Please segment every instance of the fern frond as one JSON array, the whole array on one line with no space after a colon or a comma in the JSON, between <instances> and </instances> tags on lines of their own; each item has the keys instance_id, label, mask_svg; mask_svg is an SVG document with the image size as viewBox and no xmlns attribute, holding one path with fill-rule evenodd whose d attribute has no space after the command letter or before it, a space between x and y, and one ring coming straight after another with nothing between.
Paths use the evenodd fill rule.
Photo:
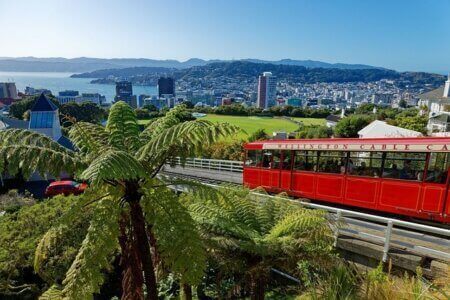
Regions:
<instances>
[{"instance_id":1,"label":"fern frond","mask_svg":"<svg viewBox=\"0 0 450 300\"><path fill-rule=\"evenodd\" d=\"M104 127L100 125L88 123L89 122L75 122L71 127L69 133L69 137L76 148L81 152L85 154L89 154L94 155L98 154L103 151L108 146L109 136Z\"/></svg>"},{"instance_id":2,"label":"fern frond","mask_svg":"<svg viewBox=\"0 0 450 300\"><path fill-rule=\"evenodd\" d=\"M166 115L153 121L148 124L140 134L140 138L144 143L149 140L153 136L160 134L164 130L165 130L182 122L178 116L186 110L186 107L183 105L178 105L166 113Z\"/></svg>"},{"instance_id":3,"label":"fern frond","mask_svg":"<svg viewBox=\"0 0 450 300\"><path fill-rule=\"evenodd\" d=\"M203 120L195 120L181 123L160 131L159 133L155 135L143 146L138 150L137 155L138 159L152 164L160 164L169 158L179 156L184 161L186 157L193 156L199 153L205 147L216 141L220 138L229 135L238 131L237 127L226 123L220 124L216 124Z\"/></svg>"},{"instance_id":4,"label":"fern frond","mask_svg":"<svg viewBox=\"0 0 450 300\"><path fill-rule=\"evenodd\" d=\"M154 232L157 242L157 249L163 260L165 266L175 273L180 275L183 282L191 284L198 284L203 276L206 265L206 252L204 248L203 243L194 221L191 217L186 209L180 203L176 194L166 188L158 188L154 190L146 189L142 202L146 218L149 223L153 224L152 231Z\"/></svg>"},{"instance_id":5,"label":"fern frond","mask_svg":"<svg viewBox=\"0 0 450 300\"><path fill-rule=\"evenodd\" d=\"M63 299L63 295L62 291L61 286L54 284L56 285L53 285L39 297L39 300L61 300Z\"/></svg>"},{"instance_id":6,"label":"fern frond","mask_svg":"<svg viewBox=\"0 0 450 300\"><path fill-rule=\"evenodd\" d=\"M125 151L131 151L133 154L140 146L139 133L140 133L136 115L130 106L122 101L120 101L113 104L110 110L106 127L106 130L109 134L109 144L117 149Z\"/></svg>"},{"instance_id":7,"label":"fern frond","mask_svg":"<svg viewBox=\"0 0 450 300\"><path fill-rule=\"evenodd\" d=\"M57 150L40 146L26 145L19 143L16 145L0 146L0 172L6 170L9 174L14 176L20 172L25 178L29 178L31 174L37 171L44 177L49 173L56 177L60 176L63 172L70 174L77 174L84 166L84 164L79 157L79 156L72 152L62 151Z\"/></svg>"},{"instance_id":8,"label":"fern frond","mask_svg":"<svg viewBox=\"0 0 450 300\"><path fill-rule=\"evenodd\" d=\"M62 146L58 143L52 139L47 136L33 131L22 129L8 129L6 130L0 131L0 147L15 146L19 145L40 147L50 149L57 152L68 153L72 155L73 151L72 151Z\"/></svg>"},{"instance_id":9,"label":"fern frond","mask_svg":"<svg viewBox=\"0 0 450 300\"><path fill-rule=\"evenodd\" d=\"M118 182L116 181L135 180L147 177L146 171L139 161L137 161L134 157L123 151L112 150L108 150L96 158L80 176L81 179L90 181L92 186L97 186L106 181L111 181Z\"/></svg>"},{"instance_id":10,"label":"fern frond","mask_svg":"<svg viewBox=\"0 0 450 300\"><path fill-rule=\"evenodd\" d=\"M66 277L63 282L64 287L63 290L64 299L91 299L93 294L98 292L103 282L103 276L102 271L109 267L111 257L118 248L118 243L117 239L119 232L118 222L120 213L120 208L118 203L111 199L105 199L98 203L93 214L87 234L75 259L66 274Z\"/></svg>"}]
</instances>

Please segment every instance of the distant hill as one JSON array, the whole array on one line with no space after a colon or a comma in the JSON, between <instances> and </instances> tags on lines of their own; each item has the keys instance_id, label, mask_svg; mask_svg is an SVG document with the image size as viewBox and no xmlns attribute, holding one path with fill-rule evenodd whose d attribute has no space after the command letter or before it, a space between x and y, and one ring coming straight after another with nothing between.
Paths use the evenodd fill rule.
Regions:
<instances>
[{"instance_id":1,"label":"distant hill","mask_svg":"<svg viewBox=\"0 0 450 300\"><path fill-rule=\"evenodd\" d=\"M58 57L50 58L22 57L15 58L5 57L0 57L0 71L5 71L42 72L71 72L76 73L107 69L117 69L135 67L148 67L184 69L196 66L204 66L211 63L220 62L232 62L223 60L205 60L197 58L192 58L186 61L182 62L175 60L160 60L141 58L116 58L110 59L82 57L70 59ZM284 65L301 66L309 68L326 68L349 69L384 69L382 68L359 64L344 64L340 63L334 64L324 62L308 60L298 60L284 59L276 61L269 61L249 58L237 61L260 63L267 63L279 65Z\"/></svg>"},{"instance_id":2,"label":"distant hill","mask_svg":"<svg viewBox=\"0 0 450 300\"><path fill-rule=\"evenodd\" d=\"M400 73L392 70L375 68L363 69L317 68L310 68L302 66L266 63L258 63L246 61L234 61L232 62L217 62L211 63L201 66L194 66L189 68L179 69L171 68L139 67L116 69L109 69L73 75L71 77L98 78L95 83L111 83L115 81L110 79L104 80L109 77L127 79L131 81L135 84L155 84L159 75L167 75L174 76L177 80L182 79L188 81L195 81L199 79L211 80L223 78L232 78L245 81L256 81L258 76L263 72L267 71L271 71L277 78L299 83L334 82L342 83L345 82L370 82L377 81L381 79L390 79L403 81L407 84L431 84L434 86L440 86L446 77L440 75L427 73L409 72Z\"/></svg>"}]
</instances>

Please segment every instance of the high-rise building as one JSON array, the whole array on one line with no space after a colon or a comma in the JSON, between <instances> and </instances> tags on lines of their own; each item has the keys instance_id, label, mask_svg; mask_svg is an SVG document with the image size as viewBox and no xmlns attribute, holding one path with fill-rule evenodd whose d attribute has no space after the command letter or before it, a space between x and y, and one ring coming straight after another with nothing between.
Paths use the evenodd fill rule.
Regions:
<instances>
[{"instance_id":1,"label":"high-rise building","mask_svg":"<svg viewBox=\"0 0 450 300\"><path fill-rule=\"evenodd\" d=\"M160 77L158 80L158 95L160 98L162 97L166 98L175 96L175 82L173 78L169 77Z\"/></svg>"},{"instance_id":2,"label":"high-rise building","mask_svg":"<svg viewBox=\"0 0 450 300\"><path fill-rule=\"evenodd\" d=\"M137 108L137 99L135 95L133 95L132 88L132 83L128 81L119 81L121 82L116 82L116 95L114 99L115 102L122 101L126 102L129 105L133 108Z\"/></svg>"},{"instance_id":3,"label":"high-rise building","mask_svg":"<svg viewBox=\"0 0 450 300\"><path fill-rule=\"evenodd\" d=\"M259 76L258 85L257 107L264 109L266 109L274 105L276 100L276 79L271 72L265 72Z\"/></svg>"},{"instance_id":4,"label":"high-rise building","mask_svg":"<svg viewBox=\"0 0 450 300\"><path fill-rule=\"evenodd\" d=\"M0 98L18 99L18 95L15 83L13 82L0 82Z\"/></svg>"},{"instance_id":5,"label":"high-rise building","mask_svg":"<svg viewBox=\"0 0 450 300\"><path fill-rule=\"evenodd\" d=\"M445 83L444 90L444 92L443 97L446 98L450 98L450 74L449 72L448 79Z\"/></svg>"}]
</instances>

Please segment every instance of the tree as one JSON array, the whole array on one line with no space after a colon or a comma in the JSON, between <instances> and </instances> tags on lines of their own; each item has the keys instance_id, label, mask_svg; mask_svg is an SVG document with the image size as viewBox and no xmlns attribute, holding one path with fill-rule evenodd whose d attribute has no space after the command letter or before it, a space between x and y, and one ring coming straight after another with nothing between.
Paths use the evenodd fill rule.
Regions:
<instances>
[{"instance_id":1,"label":"tree","mask_svg":"<svg viewBox=\"0 0 450 300\"><path fill-rule=\"evenodd\" d=\"M259 129L258 129L254 132L248 137L248 141L251 142L268 139L269 136L268 135L265 131L265 130L261 128Z\"/></svg>"},{"instance_id":2,"label":"tree","mask_svg":"<svg viewBox=\"0 0 450 300\"><path fill-rule=\"evenodd\" d=\"M363 115L351 115L340 120L337 124L335 128L335 132L336 136L340 137L349 138L353 138L358 137L358 131L366 126L373 120L372 117Z\"/></svg>"},{"instance_id":3,"label":"tree","mask_svg":"<svg viewBox=\"0 0 450 300\"><path fill-rule=\"evenodd\" d=\"M120 248L121 258L123 299L142 299L144 284L147 292L147 299L157 299L155 268L151 248L157 249L158 256L164 260L164 265L180 276L185 283L196 283L201 277L195 265L202 266L201 244L193 222L179 204L170 197L161 197L162 192L173 193L160 187L175 183L163 183L155 177L166 161L180 156L183 163L186 158L198 153L206 146L225 136L236 132L238 128L225 124L215 124L202 120L181 122L177 115L184 115L185 107L179 106L168 112L165 116L151 123L140 133L135 113L126 103L120 101L111 106L106 127L84 122L76 122L70 127L69 136L78 151L74 152L63 147L48 137L27 130L11 129L0 132L0 172L7 171L11 176L21 172L26 179L34 172L47 173L57 177L62 173L74 174L78 179L90 182L87 197L67 213L62 224L48 231L38 245L36 256L45 257L46 245L64 235L72 233L67 229L83 212L83 208L89 207L93 210L86 235L71 266L66 274L60 294L68 299L85 299L98 291L103 281L102 270L107 269L115 250ZM175 247L161 246L174 239L183 242ZM53 294L59 289L53 288L48 292ZM171 220L163 222L158 219ZM168 229L165 225L172 224Z\"/></svg>"},{"instance_id":4,"label":"tree","mask_svg":"<svg viewBox=\"0 0 450 300\"><path fill-rule=\"evenodd\" d=\"M265 288L270 270L277 267L287 270L301 260L309 260L313 264L326 263L329 256L332 242L330 229L324 212L319 210L308 210L290 202L268 199L256 199L248 190L241 188L224 187L217 198L206 201L200 200L194 195L186 195L184 201L192 216L206 237L210 255L221 264L225 274L241 273L248 283L247 286L252 299L264 299Z\"/></svg>"},{"instance_id":5,"label":"tree","mask_svg":"<svg viewBox=\"0 0 450 300\"><path fill-rule=\"evenodd\" d=\"M333 133L332 129L325 126L305 126L301 128L297 134L297 138L304 139L324 138L328 138L331 137Z\"/></svg>"},{"instance_id":6,"label":"tree","mask_svg":"<svg viewBox=\"0 0 450 300\"><path fill-rule=\"evenodd\" d=\"M397 126L407 129L408 129L420 132L424 134L428 131L426 129L428 121L427 117L423 116L400 116L395 119L391 124Z\"/></svg>"},{"instance_id":7,"label":"tree","mask_svg":"<svg viewBox=\"0 0 450 300\"><path fill-rule=\"evenodd\" d=\"M19 101L17 101L11 104L9 108L9 115L17 119L22 119L25 115L25 113L33 107L36 100L39 96L39 95L35 96L30 96L23 99ZM49 98L57 107L61 106L54 96L50 95Z\"/></svg>"},{"instance_id":8,"label":"tree","mask_svg":"<svg viewBox=\"0 0 450 300\"><path fill-rule=\"evenodd\" d=\"M7 195L12 199L17 199L13 202L24 204L19 210L15 209L13 213L8 213L0 217L0 295L22 297L30 295L30 299L39 296L39 291L44 285L43 281L33 274L33 269L35 262L35 250L42 236L51 228L58 225L60 221L60 216L68 212L70 208L80 202L83 196L72 196L64 197L60 196L28 206L29 199L24 203L25 198L11 192ZM88 207L83 214L78 216L71 225L71 233L70 238L56 244L51 253L44 259L37 260L39 264L37 272L44 281L50 284L60 282L64 279L64 275L76 255L76 249L80 246L86 232L90 216L90 210Z\"/></svg>"},{"instance_id":9,"label":"tree","mask_svg":"<svg viewBox=\"0 0 450 300\"><path fill-rule=\"evenodd\" d=\"M407 103L406 100L402 99L398 102L400 103L398 104L400 108L405 108L407 107Z\"/></svg>"},{"instance_id":10,"label":"tree","mask_svg":"<svg viewBox=\"0 0 450 300\"><path fill-rule=\"evenodd\" d=\"M92 102L85 102L79 103L73 102L69 102L60 106L59 112L60 112L62 124L67 127L71 125L71 122L66 122L68 121L65 117L67 116L74 119L78 122L87 122L97 124L106 119L107 115L106 111L98 105Z\"/></svg>"}]
</instances>

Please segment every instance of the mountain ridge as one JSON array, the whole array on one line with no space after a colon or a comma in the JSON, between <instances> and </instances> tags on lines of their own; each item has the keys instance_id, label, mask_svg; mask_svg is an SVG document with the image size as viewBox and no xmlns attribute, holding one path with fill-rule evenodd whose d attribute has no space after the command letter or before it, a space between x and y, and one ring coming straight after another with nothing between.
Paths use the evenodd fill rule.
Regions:
<instances>
[{"instance_id":1,"label":"mountain ridge","mask_svg":"<svg viewBox=\"0 0 450 300\"><path fill-rule=\"evenodd\" d=\"M303 66L309 68L326 68L349 69L387 69L385 68L361 64L331 63L319 61L309 60L279 59L281 60L264 60L251 58L235 60L224 60L216 59L206 60L198 58L191 58L185 61L180 61L172 59L161 60L145 58L103 58L81 57L73 58L53 57L41 58L29 56L30 57L0 57L0 71L21 72L71 72L75 73L86 72L108 69L116 69L136 67L150 67L176 69L184 69L196 66L204 66L211 63L222 62L245 61L257 63L266 63L278 65L286 65Z\"/></svg>"}]
</instances>

